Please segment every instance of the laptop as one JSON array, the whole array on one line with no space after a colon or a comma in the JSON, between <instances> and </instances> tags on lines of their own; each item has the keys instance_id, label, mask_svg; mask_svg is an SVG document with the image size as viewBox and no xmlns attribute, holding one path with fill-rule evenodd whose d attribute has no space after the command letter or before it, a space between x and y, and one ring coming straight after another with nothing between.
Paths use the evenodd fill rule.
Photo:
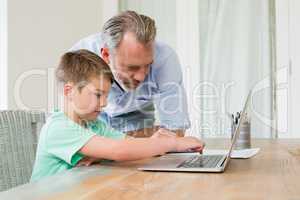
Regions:
<instances>
[{"instance_id":1,"label":"laptop","mask_svg":"<svg viewBox=\"0 0 300 200\"><path fill-rule=\"evenodd\" d=\"M239 136L240 129L240 125L242 124L245 119L246 111L250 100L251 90L249 93L236 129L233 136L229 150L227 154L220 155L216 155L210 154L208 155L196 153L181 153L167 154L156 159L150 163L138 168L138 170L147 171L157 171L192 172L223 172L228 164L230 160L231 154L234 146Z\"/></svg>"}]
</instances>

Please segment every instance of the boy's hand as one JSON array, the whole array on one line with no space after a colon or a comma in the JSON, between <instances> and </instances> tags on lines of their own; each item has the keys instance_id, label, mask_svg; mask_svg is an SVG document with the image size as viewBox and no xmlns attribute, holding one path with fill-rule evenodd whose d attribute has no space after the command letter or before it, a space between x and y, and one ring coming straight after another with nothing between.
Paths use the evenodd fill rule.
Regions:
<instances>
[{"instance_id":1,"label":"boy's hand","mask_svg":"<svg viewBox=\"0 0 300 200\"><path fill-rule=\"evenodd\" d=\"M181 152L186 151L198 152L202 153L203 149L204 149L205 143L202 141L194 137L188 136L184 137L176 138L176 147L175 151Z\"/></svg>"},{"instance_id":2,"label":"boy's hand","mask_svg":"<svg viewBox=\"0 0 300 200\"><path fill-rule=\"evenodd\" d=\"M79 161L76 166L76 167L83 166L89 166L102 160L98 158L86 157L85 157Z\"/></svg>"}]
</instances>

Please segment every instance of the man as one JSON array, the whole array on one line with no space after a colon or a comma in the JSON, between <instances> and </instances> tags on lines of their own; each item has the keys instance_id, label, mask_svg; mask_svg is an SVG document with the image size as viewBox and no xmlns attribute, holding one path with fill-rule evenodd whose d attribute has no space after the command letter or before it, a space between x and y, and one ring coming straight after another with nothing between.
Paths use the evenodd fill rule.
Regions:
<instances>
[{"instance_id":1,"label":"man","mask_svg":"<svg viewBox=\"0 0 300 200\"><path fill-rule=\"evenodd\" d=\"M108 97L108 104L101 116L110 126L118 130L126 133L130 136L141 137L151 136L156 131L162 131L169 130L177 134L177 136L183 136L186 129L190 127L190 123L187 110L187 105L186 96L182 81L182 76L181 67L175 51L165 44L155 40L156 33L156 29L154 20L147 16L139 14L133 11L125 11L113 17L106 22L103 27L102 33L95 34L81 40L70 49L72 50L83 49L87 49L101 56L104 61L108 63L113 73L115 80ZM155 124L155 108L158 112L159 124Z\"/></svg>"}]
</instances>

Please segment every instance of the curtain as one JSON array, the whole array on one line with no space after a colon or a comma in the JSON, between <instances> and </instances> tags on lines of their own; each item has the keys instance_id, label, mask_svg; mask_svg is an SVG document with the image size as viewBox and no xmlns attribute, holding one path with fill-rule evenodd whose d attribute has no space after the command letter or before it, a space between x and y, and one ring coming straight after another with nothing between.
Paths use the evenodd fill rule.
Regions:
<instances>
[{"instance_id":1,"label":"curtain","mask_svg":"<svg viewBox=\"0 0 300 200\"><path fill-rule=\"evenodd\" d=\"M199 101L201 110L200 115L201 133L205 136L219 136L230 135L231 129L231 121L229 115L235 112L241 111L249 90L253 89L252 100L250 104L251 126L251 132L252 136L265 138L272 137L272 128L274 120L273 111L273 84L272 67L273 61L270 19L270 2L266 0L199 0L200 34L200 69L200 79L203 84L201 89L201 93L206 94Z\"/></svg>"}]
</instances>

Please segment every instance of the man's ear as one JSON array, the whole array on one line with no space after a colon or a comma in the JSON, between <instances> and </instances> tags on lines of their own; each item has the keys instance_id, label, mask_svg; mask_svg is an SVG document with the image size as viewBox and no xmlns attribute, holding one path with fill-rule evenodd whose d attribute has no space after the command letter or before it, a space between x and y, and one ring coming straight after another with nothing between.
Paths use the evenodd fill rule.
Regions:
<instances>
[{"instance_id":1,"label":"man's ear","mask_svg":"<svg viewBox=\"0 0 300 200\"><path fill-rule=\"evenodd\" d=\"M110 56L109 49L107 47L103 47L103 49L102 47L100 51L101 57L107 64L111 64L109 62Z\"/></svg>"}]
</instances>

